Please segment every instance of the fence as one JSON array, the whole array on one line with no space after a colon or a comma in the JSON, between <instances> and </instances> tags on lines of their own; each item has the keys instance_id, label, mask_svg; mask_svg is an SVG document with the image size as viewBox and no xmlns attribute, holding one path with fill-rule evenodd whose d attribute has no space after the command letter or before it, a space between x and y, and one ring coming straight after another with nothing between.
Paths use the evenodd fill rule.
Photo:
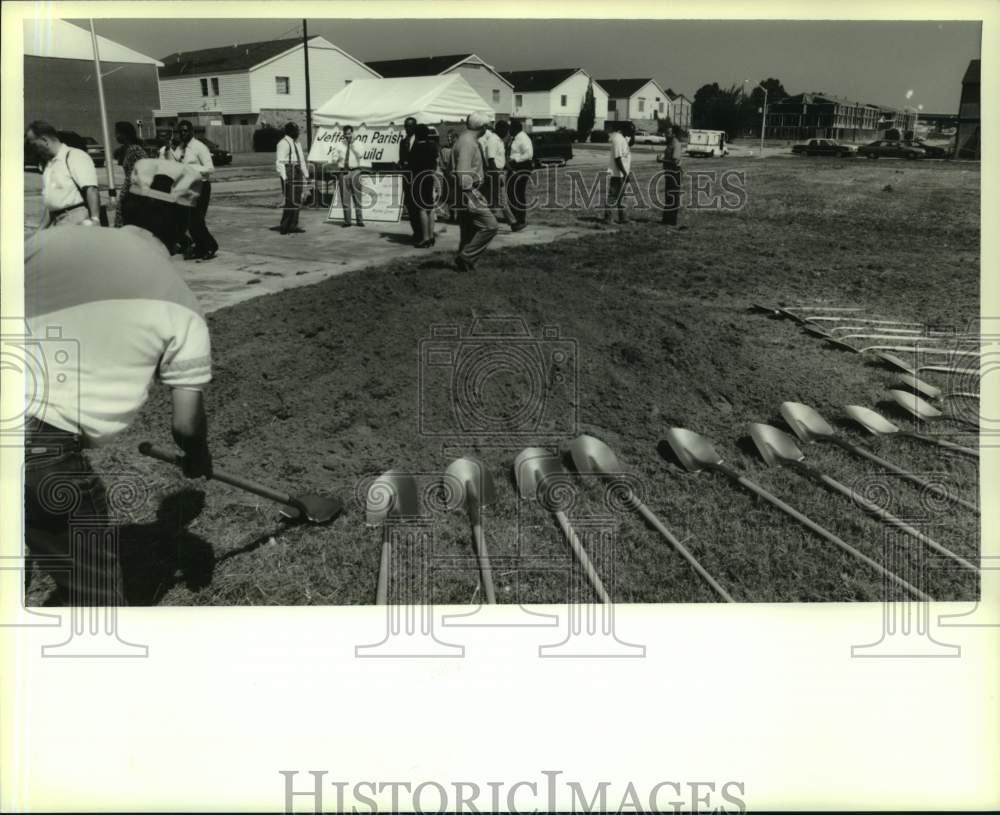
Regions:
<instances>
[{"instance_id":1,"label":"fence","mask_svg":"<svg viewBox=\"0 0 1000 815\"><path fill-rule=\"evenodd\" d=\"M223 148L233 153L244 153L253 151L253 134L258 128L254 125L206 125L205 130L205 136Z\"/></svg>"}]
</instances>

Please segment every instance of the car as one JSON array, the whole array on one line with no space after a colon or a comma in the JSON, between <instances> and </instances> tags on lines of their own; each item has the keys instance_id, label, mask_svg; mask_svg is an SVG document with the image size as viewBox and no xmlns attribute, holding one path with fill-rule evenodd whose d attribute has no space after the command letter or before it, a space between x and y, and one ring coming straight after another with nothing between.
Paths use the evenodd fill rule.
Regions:
<instances>
[{"instance_id":1,"label":"car","mask_svg":"<svg viewBox=\"0 0 1000 815\"><path fill-rule=\"evenodd\" d=\"M943 147L931 145L920 139L905 141L906 145L921 149L926 153L926 158L939 159L948 159L951 155L951 151Z\"/></svg>"},{"instance_id":2,"label":"car","mask_svg":"<svg viewBox=\"0 0 1000 815\"><path fill-rule=\"evenodd\" d=\"M82 136L73 131L57 131L60 140L68 146L87 152L96 167L104 167L106 160L104 148L91 137ZM24 169L31 171L40 171L45 164L30 143L25 142L24 155Z\"/></svg>"},{"instance_id":3,"label":"car","mask_svg":"<svg viewBox=\"0 0 1000 815\"><path fill-rule=\"evenodd\" d=\"M634 143L639 144L666 145L666 137L657 133L653 133L643 130L636 130L634 137Z\"/></svg>"},{"instance_id":4,"label":"car","mask_svg":"<svg viewBox=\"0 0 1000 815\"><path fill-rule=\"evenodd\" d=\"M530 134L534 153L534 167L553 166L563 166L573 158L573 150L572 141L566 138L561 131L543 131Z\"/></svg>"},{"instance_id":5,"label":"car","mask_svg":"<svg viewBox=\"0 0 1000 815\"><path fill-rule=\"evenodd\" d=\"M797 144L792 147L792 152L799 155L816 156L850 157L856 154L857 148L852 145L843 145L832 139L819 138L810 140L803 144Z\"/></svg>"},{"instance_id":6,"label":"car","mask_svg":"<svg viewBox=\"0 0 1000 815\"><path fill-rule=\"evenodd\" d=\"M858 149L858 155L872 159L887 157L894 158L903 158L909 160L921 159L926 157L926 152L921 148L911 146L902 141L886 140L878 140L865 145Z\"/></svg>"},{"instance_id":7,"label":"car","mask_svg":"<svg viewBox=\"0 0 1000 815\"><path fill-rule=\"evenodd\" d=\"M196 136L199 140L208 147L211 153L213 164L217 166L224 166L232 163L233 157L230 151L224 149L214 142L202 136Z\"/></svg>"},{"instance_id":8,"label":"car","mask_svg":"<svg viewBox=\"0 0 1000 815\"><path fill-rule=\"evenodd\" d=\"M94 139L88 136L82 137L84 144L82 148L90 155L96 167L104 167L106 160L106 154L104 148Z\"/></svg>"}]
</instances>

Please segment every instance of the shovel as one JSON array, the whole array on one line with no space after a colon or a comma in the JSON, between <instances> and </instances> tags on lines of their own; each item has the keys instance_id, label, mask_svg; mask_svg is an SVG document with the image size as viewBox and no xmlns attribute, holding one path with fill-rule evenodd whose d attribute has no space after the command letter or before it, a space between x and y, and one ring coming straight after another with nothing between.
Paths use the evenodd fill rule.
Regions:
<instances>
[{"instance_id":1,"label":"shovel","mask_svg":"<svg viewBox=\"0 0 1000 815\"><path fill-rule=\"evenodd\" d=\"M864 428L874 435L895 434L939 446L945 449L972 457L978 458L979 454L977 450L960 446L946 440L909 431L903 431L896 425L875 411L865 407L854 405L846 405L845 410L847 415Z\"/></svg>"},{"instance_id":2,"label":"shovel","mask_svg":"<svg viewBox=\"0 0 1000 815\"><path fill-rule=\"evenodd\" d=\"M851 453L868 460L914 484L932 492L949 501L953 500L964 507L979 512L976 505L957 497L952 498L938 486L934 485L875 455L866 449L852 444L834 434L833 429L816 410L805 404L793 402L784 402L780 408L781 415L798 438L804 442L825 441L834 444Z\"/></svg>"},{"instance_id":3,"label":"shovel","mask_svg":"<svg viewBox=\"0 0 1000 815\"><path fill-rule=\"evenodd\" d=\"M842 349L857 353L864 353L872 351L897 351L914 353L918 351L929 354L933 353L957 356L980 356L980 351L966 351L932 346L924 344L918 346L904 345L906 346L876 345L858 348L846 342L849 338L870 339L879 339L901 341L909 339L918 339L923 340L924 336L903 336L879 334L859 334L840 336L834 335L816 326L803 325L803 329L809 334L820 338ZM881 354L878 356L890 356Z\"/></svg>"},{"instance_id":4,"label":"shovel","mask_svg":"<svg viewBox=\"0 0 1000 815\"><path fill-rule=\"evenodd\" d=\"M570 452L575 468L581 473L612 477L620 475L623 471L613 451L602 441L588 435L581 435L570 444ZM680 553L703 579L727 602L735 602L724 589L665 526L651 510L628 488L626 499L643 517L650 524Z\"/></svg>"},{"instance_id":5,"label":"shovel","mask_svg":"<svg viewBox=\"0 0 1000 815\"><path fill-rule=\"evenodd\" d=\"M860 495L847 486L805 463L803 454L791 436L767 424L753 423L750 427L750 435L760 454L769 465L780 464L795 470L799 474L817 481L852 500L874 517L895 527L907 535L952 559L968 570L978 573L978 567L917 530L913 527Z\"/></svg>"},{"instance_id":6,"label":"shovel","mask_svg":"<svg viewBox=\"0 0 1000 815\"><path fill-rule=\"evenodd\" d=\"M895 402L918 419L927 420L940 418L949 419L965 425L978 431L978 424L968 419L949 413L945 413L929 403L915 393L890 388L889 392Z\"/></svg>"},{"instance_id":7,"label":"shovel","mask_svg":"<svg viewBox=\"0 0 1000 815\"><path fill-rule=\"evenodd\" d=\"M932 365L912 366L900 358L892 354L882 353L877 352L873 355L891 366L911 375L916 376L920 371L925 370L943 373L960 374L965 375L978 374L978 370L969 368L957 368L952 366L938 365Z\"/></svg>"},{"instance_id":8,"label":"shovel","mask_svg":"<svg viewBox=\"0 0 1000 815\"><path fill-rule=\"evenodd\" d=\"M925 338L937 340L944 339L956 339L973 341L979 339L978 335L966 334L960 334L952 332L930 330L919 328L893 328L880 326L876 327L869 325L854 325L850 326L838 326L829 328L829 333L849 331L869 331L876 330L886 334L898 335L902 338Z\"/></svg>"},{"instance_id":9,"label":"shovel","mask_svg":"<svg viewBox=\"0 0 1000 815\"><path fill-rule=\"evenodd\" d=\"M559 457L542 448L526 448L517 457L514 464L515 478L521 498L527 500L538 500L540 490L547 480L557 479L567 474ZM553 508L554 514L568 543L601 602L608 603L612 602L590 559L563 511Z\"/></svg>"},{"instance_id":10,"label":"shovel","mask_svg":"<svg viewBox=\"0 0 1000 815\"><path fill-rule=\"evenodd\" d=\"M966 398L980 400L980 394L973 392L954 392L944 393L938 388L910 374L903 373L898 375L897 381L913 390L920 395L932 399Z\"/></svg>"},{"instance_id":11,"label":"shovel","mask_svg":"<svg viewBox=\"0 0 1000 815\"><path fill-rule=\"evenodd\" d=\"M455 488L448 490L450 509L456 509L464 503L472 526L474 543L479 563L481 579L487 604L496 604L496 595L489 558L482 529L481 508L495 502L495 493L492 479L488 471L479 460L471 457L463 457L452 462L446 470L445 479L452 482Z\"/></svg>"},{"instance_id":12,"label":"shovel","mask_svg":"<svg viewBox=\"0 0 1000 815\"><path fill-rule=\"evenodd\" d=\"M213 466L212 480L219 481L283 505L282 513L292 520L323 524L330 522L343 511L343 504L340 499L311 493L292 495L258 483L246 478L225 472ZM149 442L142 442L139 446L139 452L144 455L180 467L183 461L183 455L157 447Z\"/></svg>"},{"instance_id":13,"label":"shovel","mask_svg":"<svg viewBox=\"0 0 1000 815\"><path fill-rule=\"evenodd\" d=\"M396 471L387 471L377 478L370 484L366 497L366 522L368 526L380 526L389 517L415 517L419 515L419 502L416 482L413 475ZM389 549L389 535L385 533L383 538L375 604L386 606L388 595Z\"/></svg>"},{"instance_id":14,"label":"shovel","mask_svg":"<svg viewBox=\"0 0 1000 815\"><path fill-rule=\"evenodd\" d=\"M667 442L686 469L696 472L707 469L719 472L759 496L815 533L871 567L884 577L900 586L921 600L930 600L930 597L835 535L758 485L740 474L726 464L707 438L683 428L670 428L666 436Z\"/></svg>"}]
</instances>

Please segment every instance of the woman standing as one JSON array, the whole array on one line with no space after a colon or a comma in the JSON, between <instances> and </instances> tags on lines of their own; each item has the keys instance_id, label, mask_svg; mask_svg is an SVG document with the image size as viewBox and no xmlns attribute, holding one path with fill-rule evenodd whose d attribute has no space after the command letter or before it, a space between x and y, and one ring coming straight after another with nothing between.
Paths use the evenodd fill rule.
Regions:
<instances>
[{"instance_id":1,"label":"woman standing","mask_svg":"<svg viewBox=\"0 0 1000 815\"><path fill-rule=\"evenodd\" d=\"M116 141L124 147L124 152L120 161L124 175L124 180L118 189L115 219L115 227L123 227L123 213L128 201L132 170L136 161L147 158L144 150L140 144L133 125L125 121L120 121L115 124Z\"/></svg>"},{"instance_id":2,"label":"woman standing","mask_svg":"<svg viewBox=\"0 0 1000 815\"><path fill-rule=\"evenodd\" d=\"M438 154L437 145L430 140L430 132L427 125L417 124L415 131L415 141L409 153L409 166L412 173L412 192L420 222L420 235L422 239L416 244L417 248L428 248L434 245L434 212L436 205L435 177L438 166Z\"/></svg>"}]
</instances>

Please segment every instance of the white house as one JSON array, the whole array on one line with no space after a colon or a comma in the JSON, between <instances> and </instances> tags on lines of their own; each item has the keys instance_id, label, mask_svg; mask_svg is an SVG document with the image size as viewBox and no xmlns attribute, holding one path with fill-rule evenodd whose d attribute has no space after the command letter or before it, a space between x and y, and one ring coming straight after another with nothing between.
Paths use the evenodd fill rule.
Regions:
<instances>
[{"instance_id":1,"label":"white house","mask_svg":"<svg viewBox=\"0 0 1000 815\"><path fill-rule=\"evenodd\" d=\"M575 128L588 88L592 84L595 100L595 129L602 129L608 114L608 92L582 68L566 68L522 71L505 71L500 74L512 84L514 92L513 114L515 118L529 120L532 126L551 125Z\"/></svg>"},{"instance_id":2,"label":"white house","mask_svg":"<svg viewBox=\"0 0 1000 815\"><path fill-rule=\"evenodd\" d=\"M666 93L653 78L637 78L635 79L599 79L599 83L609 94L607 119L613 121L630 121L640 128L651 129L656 127L656 120L669 117L669 100Z\"/></svg>"},{"instance_id":3,"label":"white house","mask_svg":"<svg viewBox=\"0 0 1000 815\"><path fill-rule=\"evenodd\" d=\"M476 54L461 54L367 62L367 66L383 78L395 78L444 75L456 73L462 75L479 94L498 118L510 118L513 108L513 88L510 82Z\"/></svg>"},{"instance_id":4,"label":"white house","mask_svg":"<svg viewBox=\"0 0 1000 815\"><path fill-rule=\"evenodd\" d=\"M173 124L179 119L190 119L196 127L219 124L252 125L266 123L279 126L290 120L303 120L306 107L304 46L301 40L283 39L174 53L162 59L163 65L159 70L160 109L157 113L157 124ZM380 78L376 72L321 36L310 37L308 48L311 104L314 109L324 103L348 83L356 79Z\"/></svg>"},{"instance_id":5,"label":"white house","mask_svg":"<svg viewBox=\"0 0 1000 815\"><path fill-rule=\"evenodd\" d=\"M692 108L692 104L690 100L682 94L675 93L671 88L666 88L666 94L669 100L669 116L672 123L686 129L691 128Z\"/></svg>"}]
</instances>

